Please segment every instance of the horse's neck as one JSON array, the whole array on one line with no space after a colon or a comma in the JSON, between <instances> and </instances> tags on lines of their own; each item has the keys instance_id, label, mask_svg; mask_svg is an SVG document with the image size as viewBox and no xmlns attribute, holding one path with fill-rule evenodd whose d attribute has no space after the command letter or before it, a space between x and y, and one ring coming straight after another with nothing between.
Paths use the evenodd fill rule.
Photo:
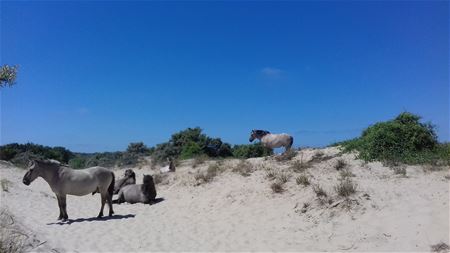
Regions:
<instances>
[{"instance_id":1,"label":"horse's neck","mask_svg":"<svg viewBox=\"0 0 450 253\"><path fill-rule=\"evenodd\" d=\"M41 176L47 183L51 184L55 181L58 180L60 171L63 168L59 167L57 168L47 167L43 167L42 170Z\"/></svg>"}]
</instances>

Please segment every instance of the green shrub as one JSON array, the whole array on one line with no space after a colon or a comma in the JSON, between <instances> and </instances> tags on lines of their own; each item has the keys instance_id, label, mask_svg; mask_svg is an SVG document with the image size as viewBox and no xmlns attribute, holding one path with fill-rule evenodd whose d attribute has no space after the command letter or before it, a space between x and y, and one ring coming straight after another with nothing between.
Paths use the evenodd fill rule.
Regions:
<instances>
[{"instance_id":1,"label":"green shrub","mask_svg":"<svg viewBox=\"0 0 450 253\"><path fill-rule=\"evenodd\" d=\"M69 166L74 169L81 169L86 168L86 159L82 157L75 157L69 161Z\"/></svg>"},{"instance_id":2,"label":"green shrub","mask_svg":"<svg viewBox=\"0 0 450 253\"><path fill-rule=\"evenodd\" d=\"M440 161L449 164L450 160L450 149L448 144L438 144L436 134L433 126L429 123L420 123L420 116L415 115L408 112L403 112L394 119L389 121L376 123L363 131L361 137L347 141L342 142L338 144L344 147L344 151L358 150L360 158L366 161L395 161L412 164L419 163L426 163Z\"/></svg>"},{"instance_id":3,"label":"green shrub","mask_svg":"<svg viewBox=\"0 0 450 253\"><path fill-rule=\"evenodd\" d=\"M232 152L234 157L237 158L245 158L260 157L272 155L273 153L272 149L266 148L261 144L259 143L255 143L257 144L241 145L237 145L233 146Z\"/></svg>"}]
</instances>

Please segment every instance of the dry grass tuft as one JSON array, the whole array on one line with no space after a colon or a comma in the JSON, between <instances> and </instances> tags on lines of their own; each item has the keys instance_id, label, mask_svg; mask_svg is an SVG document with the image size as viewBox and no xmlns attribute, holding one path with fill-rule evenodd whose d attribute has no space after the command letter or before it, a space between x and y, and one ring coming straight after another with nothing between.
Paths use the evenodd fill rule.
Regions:
<instances>
[{"instance_id":1,"label":"dry grass tuft","mask_svg":"<svg viewBox=\"0 0 450 253\"><path fill-rule=\"evenodd\" d=\"M446 243L441 242L437 244L431 246L431 251L434 252L444 253L445 252L449 252L450 248Z\"/></svg>"},{"instance_id":2,"label":"dry grass tuft","mask_svg":"<svg viewBox=\"0 0 450 253\"><path fill-rule=\"evenodd\" d=\"M253 167L251 163L245 160L241 160L232 170L234 172L236 172L245 177L250 176L253 171L254 171Z\"/></svg>"},{"instance_id":3,"label":"dry grass tuft","mask_svg":"<svg viewBox=\"0 0 450 253\"><path fill-rule=\"evenodd\" d=\"M304 172L305 171L310 167L309 163L304 163L303 160L299 160L301 161L296 161L292 164L290 168L295 172L300 173Z\"/></svg>"},{"instance_id":4,"label":"dry grass tuft","mask_svg":"<svg viewBox=\"0 0 450 253\"><path fill-rule=\"evenodd\" d=\"M27 236L23 233L14 227L14 219L5 209L0 212L0 253L8 253L25 252L25 241Z\"/></svg>"},{"instance_id":5,"label":"dry grass tuft","mask_svg":"<svg viewBox=\"0 0 450 253\"><path fill-rule=\"evenodd\" d=\"M273 169L267 169L265 176L266 178L270 180L274 180L277 177L278 171L277 171Z\"/></svg>"},{"instance_id":6,"label":"dry grass tuft","mask_svg":"<svg viewBox=\"0 0 450 253\"><path fill-rule=\"evenodd\" d=\"M404 166L396 166L392 168L394 172L394 174L404 176L402 177L406 177L407 172L406 171L406 167Z\"/></svg>"},{"instance_id":7,"label":"dry grass tuft","mask_svg":"<svg viewBox=\"0 0 450 253\"><path fill-rule=\"evenodd\" d=\"M195 168L203 164L208 158L206 155L198 155L200 156L196 156L193 160L193 162L192 167Z\"/></svg>"},{"instance_id":8,"label":"dry grass tuft","mask_svg":"<svg viewBox=\"0 0 450 253\"><path fill-rule=\"evenodd\" d=\"M208 183L212 181L217 175L223 171L222 167L219 164L215 163L210 165L209 165L206 171L207 172L203 172L199 171L194 175L195 180L197 181L197 185L199 185L203 183Z\"/></svg>"},{"instance_id":9,"label":"dry grass tuft","mask_svg":"<svg viewBox=\"0 0 450 253\"><path fill-rule=\"evenodd\" d=\"M339 171L340 170L344 169L349 165L342 159L338 159L337 162L334 167L335 167L335 169Z\"/></svg>"},{"instance_id":10,"label":"dry grass tuft","mask_svg":"<svg viewBox=\"0 0 450 253\"><path fill-rule=\"evenodd\" d=\"M357 185L353 181L348 178L344 178L346 179L341 180L339 184L334 187L336 188L334 188L337 194L342 197L348 197L355 193Z\"/></svg>"},{"instance_id":11,"label":"dry grass tuft","mask_svg":"<svg viewBox=\"0 0 450 253\"><path fill-rule=\"evenodd\" d=\"M292 148L282 154L275 157L276 160L280 162L284 161L288 161L293 160L291 159L295 157L297 152L293 149Z\"/></svg>"},{"instance_id":12,"label":"dry grass tuft","mask_svg":"<svg viewBox=\"0 0 450 253\"><path fill-rule=\"evenodd\" d=\"M346 168L344 169L339 172L341 178L343 179L351 177L355 177L355 175L353 174L349 168Z\"/></svg>"},{"instance_id":13,"label":"dry grass tuft","mask_svg":"<svg viewBox=\"0 0 450 253\"><path fill-rule=\"evenodd\" d=\"M310 183L308 177L305 175L300 175L300 176L296 178L296 182L298 185L302 185L306 187L306 186L310 185Z\"/></svg>"},{"instance_id":14,"label":"dry grass tuft","mask_svg":"<svg viewBox=\"0 0 450 253\"><path fill-rule=\"evenodd\" d=\"M271 188L274 193L283 193L285 190L283 186L284 186L284 183L277 181L275 181L275 182L271 184Z\"/></svg>"},{"instance_id":15,"label":"dry grass tuft","mask_svg":"<svg viewBox=\"0 0 450 253\"><path fill-rule=\"evenodd\" d=\"M3 180L2 178L0 182L2 190L5 192L9 192L9 186L11 183L12 182L8 180L4 178Z\"/></svg>"},{"instance_id":16,"label":"dry grass tuft","mask_svg":"<svg viewBox=\"0 0 450 253\"><path fill-rule=\"evenodd\" d=\"M168 176L167 174L163 174L160 173L152 175L154 183L156 184L154 185L160 184L165 185L163 184L167 184L169 183L168 180Z\"/></svg>"},{"instance_id":17,"label":"dry grass tuft","mask_svg":"<svg viewBox=\"0 0 450 253\"><path fill-rule=\"evenodd\" d=\"M314 193L315 193L318 198L324 198L328 197L328 195L324 189L319 185L314 185L313 188Z\"/></svg>"}]
</instances>

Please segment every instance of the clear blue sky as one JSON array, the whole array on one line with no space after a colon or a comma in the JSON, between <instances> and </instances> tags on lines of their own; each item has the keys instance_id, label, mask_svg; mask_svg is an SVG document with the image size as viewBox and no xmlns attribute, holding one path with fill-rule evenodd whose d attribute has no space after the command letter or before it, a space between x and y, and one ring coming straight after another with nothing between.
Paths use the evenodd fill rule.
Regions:
<instances>
[{"instance_id":1,"label":"clear blue sky","mask_svg":"<svg viewBox=\"0 0 450 253\"><path fill-rule=\"evenodd\" d=\"M294 135L296 146L320 146L359 135L362 129L375 122L390 119L406 109L437 125L440 141L449 141L449 1L405 1L235 2L107 2L103 1L51 2L1 1L1 64L19 64L20 70L16 87L1 89L1 144L32 142L53 146L57 145L83 152L124 150L129 142L142 141L150 146L169 140L170 134L188 127L200 126L209 135L234 144L248 143L250 129L264 129L274 132L286 132Z\"/></svg>"}]
</instances>

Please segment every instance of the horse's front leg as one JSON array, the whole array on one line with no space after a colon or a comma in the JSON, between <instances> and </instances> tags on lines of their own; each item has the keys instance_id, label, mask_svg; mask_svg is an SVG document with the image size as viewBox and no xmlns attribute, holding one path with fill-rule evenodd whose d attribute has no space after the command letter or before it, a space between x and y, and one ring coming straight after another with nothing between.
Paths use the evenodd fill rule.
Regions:
<instances>
[{"instance_id":1,"label":"horse's front leg","mask_svg":"<svg viewBox=\"0 0 450 253\"><path fill-rule=\"evenodd\" d=\"M64 217L62 207L61 200L59 195L56 195L58 203L58 207L60 212L59 215L58 220L62 220Z\"/></svg>"}]
</instances>

